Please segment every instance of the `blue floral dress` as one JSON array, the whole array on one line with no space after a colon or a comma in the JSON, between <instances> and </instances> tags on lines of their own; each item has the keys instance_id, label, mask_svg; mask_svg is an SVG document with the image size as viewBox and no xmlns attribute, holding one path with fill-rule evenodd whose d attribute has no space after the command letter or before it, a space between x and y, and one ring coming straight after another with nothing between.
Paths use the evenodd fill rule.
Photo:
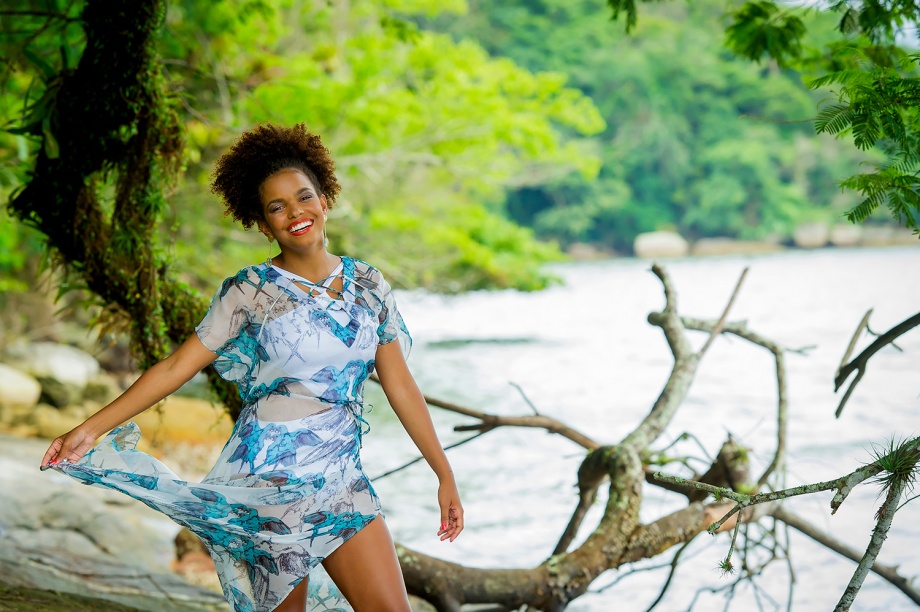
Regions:
<instances>
[{"instance_id":1,"label":"blue floral dress","mask_svg":"<svg viewBox=\"0 0 920 612\"><path fill-rule=\"evenodd\" d=\"M134 448L141 434L133 422L117 428L77 463L58 463L55 468L83 482L119 490L168 515L200 536L212 555L225 597L236 612L273 610L308 573L311 610L351 609L318 566L324 558L375 518L380 511L379 500L361 465L359 450L367 427L363 417L363 383L373 370L376 346L398 340L406 352L412 343L388 285L378 270L359 260L344 257L332 276L342 276L342 292L335 299L323 290L312 291L294 274L266 264L248 267L223 282L196 331L203 345L218 355L213 364L223 378L237 383L244 407L214 467L200 484L183 481L158 460Z\"/></svg>"}]
</instances>

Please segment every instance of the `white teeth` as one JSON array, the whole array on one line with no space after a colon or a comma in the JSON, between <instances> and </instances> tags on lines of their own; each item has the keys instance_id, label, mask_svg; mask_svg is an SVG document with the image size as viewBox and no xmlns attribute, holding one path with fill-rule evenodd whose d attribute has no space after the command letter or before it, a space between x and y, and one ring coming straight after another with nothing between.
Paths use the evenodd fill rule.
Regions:
<instances>
[{"instance_id":1,"label":"white teeth","mask_svg":"<svg viewBox=\"0 0 920 612\"><path fill-rule=\"evenodd\" d=\"M289 232L296 232L304 229L308 227L312 226L313 222L311 221L304 221L293 226L289 228Z\"/></svg>"}]
</instances>

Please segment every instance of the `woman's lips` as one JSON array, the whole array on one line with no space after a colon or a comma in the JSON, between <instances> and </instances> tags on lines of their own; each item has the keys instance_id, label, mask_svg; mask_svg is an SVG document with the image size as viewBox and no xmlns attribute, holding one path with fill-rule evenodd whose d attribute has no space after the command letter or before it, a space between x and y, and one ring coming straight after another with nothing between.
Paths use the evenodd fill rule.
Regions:
<instances>
[{"instance_id":1,"label":"woman's lips","mask_svg":"<svg viewBox=\"0 0 920 612\"><path fill-rule=\"evenodd\" d=\"M311 220L302 220L294 223L288 226L287 231L292 235L301 235L308 232L312 227L314 222Z\"/></svg>"}]
</instances>

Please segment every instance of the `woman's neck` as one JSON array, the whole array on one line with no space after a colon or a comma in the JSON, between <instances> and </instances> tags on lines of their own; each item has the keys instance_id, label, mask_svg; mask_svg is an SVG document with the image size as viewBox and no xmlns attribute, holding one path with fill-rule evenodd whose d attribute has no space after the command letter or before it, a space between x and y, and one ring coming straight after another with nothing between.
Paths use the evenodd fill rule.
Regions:
<instances>
[{"instance_id":1,"label":"woman's neck","mask_svg":"<svg viewBox=\"0 0 920 612\"><path fill-rule=\"evenodd\" d=\"M328 277L341 261L341 257L329 253L324 249L319 252L308 254L301 254L284 251L272 259L272 265L292 273L312 282L318 282Z\"/></svg>"}]
</instances>

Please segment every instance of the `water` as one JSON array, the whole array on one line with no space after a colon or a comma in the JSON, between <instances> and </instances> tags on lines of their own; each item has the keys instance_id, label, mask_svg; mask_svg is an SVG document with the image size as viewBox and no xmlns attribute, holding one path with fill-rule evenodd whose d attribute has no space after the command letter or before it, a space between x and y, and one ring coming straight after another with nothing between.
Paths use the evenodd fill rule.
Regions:
<instances>
[{"instance_id":1,"label":"water","mask_svg":"<svg viewBox=\"0 0 920 612\"><path fill-rule=\"evenodd\" d=\"M602 443L616 443L646 415L666 380L673 361L660 329L646 323L646 314L663 306L662 286L643 260L622 260L568 264L557 268L565 284L540 293L484 292L448 297L412 292L397 296L416 343L409 363L422 389L428 394L496 414L525 415L532 411L514 382L541 412L565 422ZM683 315L718 319L744 266L751 268L729 319L748 321L750 329L793 349L814 346L805 354L787 353L790 405L788 486L840 477L870 460L868 446L899 436L917 435L920 398L920 329L899 340L903 353L890 347L877 354L839 421L833 415L841 395L833 393L833 376L856 324L872 308L871 329L882 332L920 309L920 247L871 250L825 250L765 256L666 261ZM534 567L543 561L554 547L575 505L576 470L585 453L579 446L542 430L503 428L449 452L464 497L467 529L452 545L437 541L436 481L423 462L375 483L397 540L420 551L474 567ZM688 398L655 448L663 447L683 432L692 432L713 455L729 433L751 448L753 461L760 467L770 460L775 447L776 398L773 354L743 341L721 337L705 357ZM796 610L832 610L856 565L795 532L791 534L791 552L796 578L793 600ZM829 513L830 492L797 499L788 507L849 545L864 551L874 524L878 487L858 487L835 516ZM714 568L728 549L728 536L701 536L689 547L660 610L684 610L699 589L724 587L731 583ZM569 607L575 611L644 610L657 597L668 568L628 574L629 565L598 578L593 592L623 576L613 588L585 595ZM369 475L379 474L416 455L378 389L368 389L377 409L371 415L373 433L366 439L364 461ZM920 577L919 499L898 512L879 562L899 566L903 575ZM858 610L915 610L909 599L872 574L855 603ZM640 519L648 523L681 507L681 498L646 486ZM773 563L756 583L783 608L788 594L789 568L782 561ZM451 428L470 420L435 409L433 417L445 445L463 438ZM755 593L744 587L736 595L733 610L755 609ZM695 610L723 609L723 595L703 594ZM585 521L581 539L597 524L599 504ZM668 563L674 549L641 566ZM690 337L698 348L707 336L694 331ZM682 447L688 455L701 453L690 443ZM767 610L775 608L769 599L761 599Z\"/></svg>"}]
</instances>

